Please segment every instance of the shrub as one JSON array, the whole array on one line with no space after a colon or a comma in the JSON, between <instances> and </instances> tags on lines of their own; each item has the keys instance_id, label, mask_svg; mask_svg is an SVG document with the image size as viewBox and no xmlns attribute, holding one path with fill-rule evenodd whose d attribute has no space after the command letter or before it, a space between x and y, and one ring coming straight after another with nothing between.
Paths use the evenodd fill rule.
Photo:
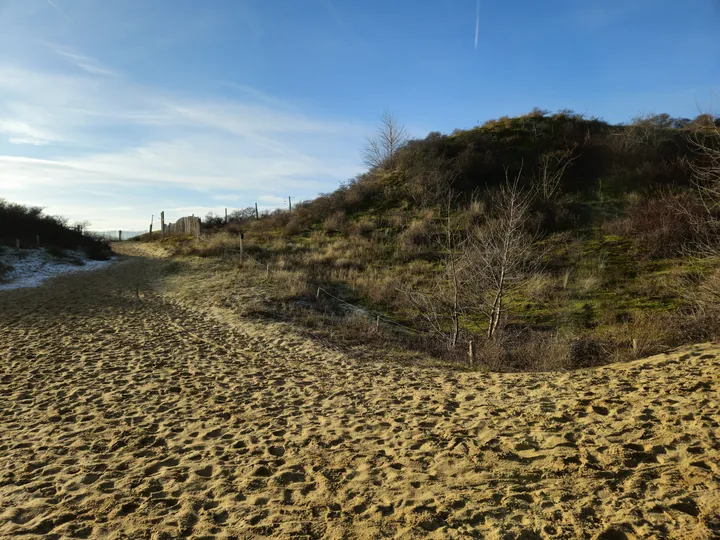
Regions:
<instances>
[{"instance_id":1,"label":"shrub","mask_svg":"<svg viewBox=\"0 0 720 540\"><path fill-rule=\"evenodd\" d=\"M6 280L9 273L14 270L13 266L8 264L1 261L0 262L0 283Z\"/></svg>"},{"instance_id":2,"label":"shrub","mask_svg":"<svg viewBox=\"0 0 720 540\"><path fill-rule=\"evenodd\" d=\"M349 232L354 235L358 236L362 236L366 237L372 235L372 233L376 231L377 227L377 221L369 217L363 217L358 220L349 223L348 228Z\"/></svg>"},{"instance_id":3,"label":"shrub","mask_svg":"<svg viewBox=\"0 0 720 540\"><path fill-rule=\"evenodd\" d=\"M572 345L569 337L556 332L542 332L532 331L527 333L522 338L509 352L509 357L513 360L511 364L518 369L536 371L552 371L563 370L572 368Z\"/></svg>"},{"instance_id":4,"label":"shrub","mask_svg":"<svg viewBox=\"0 0 720 540\"><path fill-rule=\"evenodd\" d=\"M693 224L693 213L697 210L697 203L688 195L676 195L665 193L652 198L631 203L623 217L605 223L603 229L608 234L634 239L638 251L651 259L674 257L682 254L695 237L695 228Z\"/></svg>"},{"instance_id":5,"label":"shrub","mask_svg":"<svg viewBox=\"0 0 720 540\"><path fill-rule=\"evenodd\" d=\"M306 227L302 220L293 216L287 222L283 228L283 233L287 236L294 236L299 234L305 231Z\"/></svg>"},{"instance_id":6,"label":"shrub","mask_svg":"<svg viewBox=\"0 0 720 540\"><path fill-rule=\"evenodd\" d=\"M570 365L575 368L590 367L601 365L608 362L609 351L612 347L606 342L596 337L585 336L572 341L570 345Z\"/></svg>"},{"instance_id":7,"label":"shrub","mask_svg":"<svg viewBox=\"0 0 720 540\"><path fill-rule=\"evenodd\" d=\"M437 227L433 221L433 215L430 211L420 219L413 220L405 230L399 235L399 246L402 254L413 255L419 253L432 242L432 238L436 232Z\"/></svg>"},{"instance_id":8,"label":"shrub","mask_svg":"<svg viewBox=\"0 0 720 540\"><path fill-rule=\"evenodd\" d=\"M324 220L323 225L323 229L325 232L330 234L335 233L341 233L344 231L346 223L346 216L344 211L338 211L333 214Z\"/></svg>"},{"instance_id":9,"label":"shrub","mask_svg":"<svg viewBox=\"0 0 720 540\"><path fill-rule=\"evenodd\" d=\"M34 246L36 242L36 236L39 236L43 246L48 247L52 246L64 249L93 248L110 250L106 242L82 233L79 229L69 227L65 218L45 215L42 208L10 203L0 198L0 244L14 246L16 239L20 240L22 246Z\"/></svg>"}]
</instances>

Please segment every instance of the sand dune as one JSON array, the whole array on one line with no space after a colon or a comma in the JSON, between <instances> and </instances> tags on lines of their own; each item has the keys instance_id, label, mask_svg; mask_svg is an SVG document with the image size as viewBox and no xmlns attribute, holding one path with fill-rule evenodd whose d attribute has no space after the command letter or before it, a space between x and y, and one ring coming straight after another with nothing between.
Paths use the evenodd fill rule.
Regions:
<instances>
[{"instance_id":1,"label":"sand dune","mask_svg":"<svg viewBox=\"0 0 720 540\"><path fill-rule=\"evenodd\" d=\"M440 538L720 538L720 347L707 343L633 363L569 373L545 374L470 374L392 366L382 362L359 362L321 346L278 324L251 322L158 289L166 262L150 257L125 260L106 270L57 279L37 289L0 292L0 538L247 538L270 537L327 538L429 537Z\"/></svg>"}]
</instances>

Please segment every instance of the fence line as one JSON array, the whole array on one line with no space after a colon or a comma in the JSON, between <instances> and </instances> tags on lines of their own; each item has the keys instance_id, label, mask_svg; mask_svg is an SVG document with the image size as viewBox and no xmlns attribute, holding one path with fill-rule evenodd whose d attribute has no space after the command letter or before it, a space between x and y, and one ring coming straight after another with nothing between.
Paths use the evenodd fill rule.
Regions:
<instances>
[{"instance_id":1,"label":"fence line","mask_svg":"<svg viewBox=\"0 0 720 540\"><path fill-rule=\"evenodd\" d=\"M404 329L422 336L424 333L415 329L396 322L388 318L384 315L367 309L361 306L356 305L346 301L334 295L325 289L319 286L317 287L318 293L317 298L320 292L324 293L328 296L344 304L359 310L376 315L377 318L387 323Z\"/></svg>"},{"instance_id":2,"label":"fence line","mask_svg":"<svg viewBox=\"0 0 720 540\"><path fill-rule=\"evenodd\" d=\"M332 294L332 293L320 286L310 283L312 287L317 289L317 293L316 298L319 298L321 292L341 303L357 310L371 314L376 316L376 322L382 321L387 324L393 325L419 335L424 335L424 333L415 329L392 320L383 314L375 312L361 306L353 304ZM230 248L225 248L226 257L228 252L239 253L244 257L249 259L261 267L265 268L268 275L269 275L270 264L263 264L245 253L244 250L238 250Z\"/></svg>"},{"instance_id":3,"label":"fence line","mask_svg":"<svg viewBox=\"0 0 720 540\"><path fill-rule=\"evenodd\" d=\"M240 253L243 258L247 258L259 265L259 266L264 267L269 269L270 265L269 264L265 264L258 261L245 253L244 254L244 250L238 250L230 248L225 248L225 253L229 252Z\"/></svg>"},{"instance_id":4,"label":"fence line","mask_svg":"<svg viewBox=\"0 0 720 540\"><path fill-rule=\"evenodd\" d=\"M98 231L86 230L83 234L96 236L109 241L118 241L127 240L147 233L147 230L142 231L138 230L131 231L125 230L110 230Z\"/></svg>"}]
</instances>

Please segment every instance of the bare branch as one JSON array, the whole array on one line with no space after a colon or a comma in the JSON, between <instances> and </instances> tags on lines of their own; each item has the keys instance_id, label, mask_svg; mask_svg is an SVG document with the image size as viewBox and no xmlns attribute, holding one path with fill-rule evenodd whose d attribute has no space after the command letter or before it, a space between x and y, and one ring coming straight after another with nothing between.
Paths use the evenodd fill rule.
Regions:
<instances>
[{"instance_id":1,"label":"bare branch","mask_svg":"<svg viewBox=\"0 0 720 540\"><path fill-rule=\"evenodd\" d=\"M471 231L469 240L467 288L471 303L474 309L486 315L489 320L487 336L491 339L495 336L505 309L505 301L508 291L527 275L532 265L532 246L534 238L528 231L529 212L533 194L531 190L524 190L519 187L519 182L522 172L522 168L512 181L506 168L506 182L492 198L494 217Z\"/></svg>"},{"instance_id":2,"label":"bare branch","mask_svg":"<svg viewBox=\"0 0 720 540\"><path fill-rule=\"evenodd\" d=\"M406 128L398 122L390 112L386 111L382 114L376 133L372 136L367 137L365 146L363 150L363 156L365 164L371 168L393 167L395 163L396 154L409 140L408 134Z\"/></svg>"},{"instance_id":3,"label":"bare branch","mask_svg":"<svg viewBox=\"0 0 720 540\"><path fill-rule=\"evenodd\" d=\"M695 152L697 158L691 164L699 200L704 212L702 217L698 218L697 214L687 211L687 215L693 217L692 223L695 227L698 239L696 249L701 253L707 256L720 256L720 126L714 121L696 127L687 137Z\"/></svg>"},{"instance_id":4,"label":"bare branch","mask_svg":"<svg viewBox=\"0 0 720 540\"><path fill-rule=\"evenodd\" d=\"M540 156L539 162L534 177L534 182L538 195L542 200L547 202L554 198L557 193L566 169L583 154L573 155L577 145L572 148L562 152L546 153Z\"/></svg>"}]
</instances>

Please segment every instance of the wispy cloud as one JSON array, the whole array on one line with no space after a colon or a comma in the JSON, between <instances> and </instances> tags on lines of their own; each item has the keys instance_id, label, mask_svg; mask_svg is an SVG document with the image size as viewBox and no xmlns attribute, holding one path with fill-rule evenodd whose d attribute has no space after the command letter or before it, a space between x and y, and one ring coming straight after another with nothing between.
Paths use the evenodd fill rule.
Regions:
<instances>
[{"instance_id":1,"label":"wispy cloud","mask_svg":"<svg viewBox=\"0 0 720 540\"><path fill-rule=\"evenodd\" d=\"M48 4L54 8L57 11L66 19L72 23L72 19L60 8L51 0L47 0Z\"/></svg>"},{"instance_id":2,"label":"wispy cloud","mask_svg":"<svg viewBox=\"0 0 720 540\"><path fill-rule=\"evenodd\" d=\"M39 127L33 126L18 120L6 120L0 119L0 134L5 133L8 137L8 141L12 144L20 145L27 144L37 146L48 144L53 141L58 139L58 136Z\"/></svg>"},{"instance_id":3,"label":"wispy cloud","mask_svg":"<svg viewBox=\"0 0 720 540\"><path fill-rule=\"evenodd\" d=\"M68 60L77 67L91 74L107 76L117 76L116 72L106 67L95 59L75 53L60 49L56 49L56 53Z\"/></svg>"},{"instance_id":4,"label":"wispy cloud","mask_svg":"<svg viewBox=\"0 0 720 540\"><path fill-rule=\"evenodd\" d=\"M182 200L199 209L212 204L247 206L257 201L267 205L284 206L283 197L309 198L360 172L358 152L366 126L350 121L333 121L306 114L247 86L240 94L221 98L179 96L164 89L142 85L90 57L68 50L53 50L82 71L33 68L25 65L0 63L0 100L5 104L0 122L0 190L9 198L48 207L50 212L79 212L78 200L86 202L81 215L68 215L72 219L87 219L105 228L132 226L133 214L117 222L119 214L106 212L110 202L113 208L137 205L144 212L183 207ZM155 199L149 202L137 193L151 185L156 190ZM111 201L92 192L116 193ZM179 201L166 201L175 194L182 194ZM135 225L140 226L147 220L142 216ZM118 204L118 197L128 204Z\"/></svg>"},{"instance_id":5,"label":"wispy cloud","mask_svg":"<svg viewBox=\"0 0 720 540\"><path fill-rule=\"evenodd\" d=\"M476 51L478 47L479 35L480 11L480 0L476 0L476 22L475 31L474 48Z\"/></svg>"}]
</instances>

